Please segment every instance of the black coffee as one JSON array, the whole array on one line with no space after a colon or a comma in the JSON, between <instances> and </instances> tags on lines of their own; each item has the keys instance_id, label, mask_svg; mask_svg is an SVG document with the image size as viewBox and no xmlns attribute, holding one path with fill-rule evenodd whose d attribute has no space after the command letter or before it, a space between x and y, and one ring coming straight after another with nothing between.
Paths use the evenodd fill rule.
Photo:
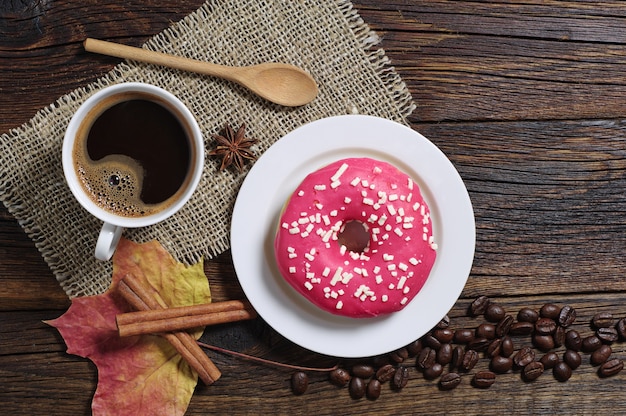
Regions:
<instances>
[{"instance_id":1,"label":"black coffee","mask_svg":"<svg viewBox=\"0 0 626 416\"><path fill-rule=\"evenodd\" d=\"M117 103L104 111L83 134L86 140L77 140L75 148L75 158L79 175L85 189L99 206L116 214L131 217L155 213L168 206L168 202L183 186L187 178L191 161L192 148L185 129L176 116L160 104L144 99L138 98Z\"/></svg>"}]
</instances>

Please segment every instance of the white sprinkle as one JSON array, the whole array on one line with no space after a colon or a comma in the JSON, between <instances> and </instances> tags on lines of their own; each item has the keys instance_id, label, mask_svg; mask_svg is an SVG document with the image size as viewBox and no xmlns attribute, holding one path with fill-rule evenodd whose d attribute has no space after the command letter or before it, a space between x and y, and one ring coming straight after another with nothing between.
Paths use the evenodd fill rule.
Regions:
<instances>
[{"instance_id":1,"label":"white sprinkle","mask_svg":"<svg viewBox=\"0 0 626 416\"><path fill-rule=\"evenodd\" d=\"M380 266L379 267L378 265L374 267L373 271L375 274L379 273L381 269Z\"/></svg>"},{"instance_id":2,"label":"white sprinkle","mask_svg":"<svg viewBox=\"0 0 626 416\"><path fill-rule=\"evenodd\" d=\"M394 255L389 254L385 253L383 255L383 260L386 261L392 261L394 259Z\"/></svg>"},{"instance_id":3,"label":"white sprinkle","mask_svg":"<svg viewBox=\"0 0 626 416\"><path fill-rule=\"evenodd\" d=\"M399 228L395 228L394 231L395 234L401 237L403 234L402 230Z\"/></svg>"},{"instance_id":4,"label":"white sprinkle","mask_svg":"<svg viewBox=\"0 0 626 416\"><path fill-rule=\"evenodd\" d=\"M398 265L398 268L403 271L407 271L409 266L404 263L400 262Z\"/></svg>"},{"instance_id":5,"label":"white sprinkle","mask_svg":"<svg viewBox=\"0 0 626 416\"><path fill-rule=\"evenodd\" d=\"M366 188L370 186L369 185L368 181L364 179L364 180L361 181L362 186Z\"/></svg>"},{"instance_id":6,"label":"white sprinkle","mask_svg":"<svg viewBox=\"0 0 626 416\"><path fill-rule=\"evenodd\" d=\"M401 301L400 303L403 305L404 305L408 302L408 298L406 297L404 297Z\"/></svg>"},{"instance_id":7,"label":"white sprinkle","mask_svg":"<svg viewBox=\"0 0 626 416\"><path fill-rule=\"evenodd\" d=\"M346 196L344 199L344 203L349 204L351 202L351 198L350 198Z\"/></svg>"},{"instance_id":8,"label":"white sprinkle","mask_svg":"<svg viewBox=\"0 0 626 416\"><path fill-rule=\"evenodd\" d=\"M326 190L326 185L320 184L317 185L315 185L314 188L316 191L322 191Z\"/></svg>"},{"instance_id":9,"label":"white sprinkle","mask_svg":"<svg viewBox=\"0 0 626 416\"><path fill-rule=\"evenodd\" d=\"M386 295L382 295L381 300L383 302L387 302L388 300L388 296Z\"/></svg>"},{"instance_id":10,"label":"white sprinkle","mask_svg":"<svg viewBox=\"0 0 626 416\"><path fill-rule=\"evenodd\" d=\"M409 259L409 263L413 264L411 265L415 265L419 264L419 262L416 258L413 257Z\"/></svg>"},{"instance_id":11,"label":"white sprinkle","mask_svg":"<svg viewBox=\"0 0 626 416\"><path fill-rule=\"evenodd\" d=\"M337 210L333 210L330 212L330 216L332 217L336 217L338 215L338 211Z\"/></svg>"},{"instance_id":12,"label":"white sprinkle","mask_svg":"<svg viewBox=\"0 0 626 416\"><path fill-rule=\"evenodd\" d=\"M331 280L330 284L333 286L335 286L340 280L341 282L341 275L343 271L343 269L342 267L338 267L335 272Z\"/></svg>"},{"instance_id":13,"label":"white sprinkle","mask_svg":"<svg viewBox=\"0 0 626 416\"><path fill-rule=\"evenodd\" d=\"M426 233L423 233L423 241L427 241L428 239L428 237Z\"/></svg>"},{"instance_id":14,"label":"white sprinkle","mask_svg":"<svg viewBox=\"0 0 626 416\"><path fill-rule=\"evenodd\" d=\"M291 253L295 253L295 251L296 251L294 247L289 246L287 249L288 252Z\"/></svg>"},{"instance_id":15,"label":"white sprinkle","mask_svg":"<svg viewBox=\"0 0 626 416\"><path fill-rule=\"evenodd\" d=\"M322 210L323 208L323 204L319 203L316 203L315 206L318 210Z\"/></svg>"},{"instance_id":16,"label":"white sprinkle","mask_svg":"<svg viewBox=\"0 0 626 416\"><path fill-rule=\"evenodd\" d=\"M398 185L394 183L390 185L391 189L395 189L394 190L398 188Z\"/></svg>"},{"instance_id":17,"label":"white sprinkle","mask_svg":"<svg viewBox=\"0 0 626 416\"><path fill-rule=\"evenodd\" d=\"M405 229L411 229L413 228L413 224L409 223L405 223L407 222L403 223L402 227Z\"/></svg>"},{"instance_id":18,"label":"white sprinkle","mask_svg":"<svg viewBox=\"0 0 626 416\"><path fill-rule=\"evenodd\" d=\"M301 225L309 223L310 221L308 217L303 217L298 219L298 223Z\"/></svg>"},{"instance_id":19,"label":"white sprinkle","mask_svg":"<svg viewBox=\"0 0 626 416\"><path fill-rule=\"evenodd\" d=\"M395 288L394 284L392 283L391 282L388 286L388 287L390 290L394 290Z\"/></svg>"},{"instance_id":20,"label":"white sprinkle","mask_svg":"<svg viewBox=\"0 0 626 416\"><path fill-rule=\"evenodd\" d=\"M378 222L378 223L380 226L384 225L388 217L384 214L382 214L379 219Z\"/></svg>"},{"instance_id":21,"label":"white sprinkle","mask_svg":"<svg viewBox=\"0 0 626 416\"><path fill-rule=\"evenodd\" d=\"M408 178L408 187L411 191L413 188L413 182L411 178Z\"/></svg>"},{"instance_id":22,"label":"white sprinkle","mask_svg":"<svg viewBox=\"0 0 626 416\"><path fill-rule=\"evenodd\" d=\"M363 201L364 204L367 205L373 206L374 204L374 200L370 198L364 198Z\"/></svg>"},{"instance_id":23,"label":"white sprinkle","mask_svg":"<svg viewBox=\"0 0 626 416\"><path fill-rule=\"evenodd\" d=\"M326 215L323 215L322 217L322 221L323 221L326 226L327 224L327 226L331 224L330 218Z\"/></svg>"},{"instance_id":24,"label":"white sprinkle","mask_svg":"<svg viewBox=\"0 0 626 416\"><path fill-rule=\"evenodd\" d=\"M421 203L417 202L413 205L413 210L416 211L420 208L420 204Z\"/></svg>"},{"instance_id":25,"label":"white sprinkle","mask_svg":"<svg viewBox=\"0 0 626 416\"><path fill-rule=\"evenodd\" d=\"M395 216L397 212L394 206L390 204L386 206L389 213L393 216Z\"/></svg>"},{"instance_id":26,"label":"white sprinkle","mask_svg":"<svg viewBox=\"0 0 626 416\"><path fill-rule=\"evenodd\" d=\"M325 268L322 273L323 278L324 277L328 277L330 273L330 269L329 267L325 267Z\"/></svg>"},{"instance_id":27,"label":"white sprinkle","mask_svg":"<svg viewBox=\"0 0 626 416\"><path fill-rule=\"evenodd\" d=\"M403 293L404 294L408 294L409 290L410 292L410 288L411 287L407 286L405 288L404 286Z\"/></svg>"},{"instance_id":28,"label":"white sprinkle","mask_svg":"<svg viewBox=\"0 0 626 416\"><path fill-rule=\"evenodd\" d=\"M343 302L341 300L339 301L338 301L336 305L336 309L340 310L340 308L341 310L343 306Z\"/></svg>"},{"instance_id":29,"label":"white sprinkle","mask_svg":"<svg viewBox=\"0 0 626 416\"><path fill-rule=\"evenodd\" d=\"M369 218L368 217L368 222L373 223L378 219L378 216L375 214L371 214Z\"/></svg>"},{"instance_id":30,"label":"white sprinkle","mask_svg":"<svg viewBox=\"0 0 626 416\"><path fill-rule=\"evenodd\" d=\"M360 179L359 177L355 177L350 183L352 186L356 186L360 183Z\"/></svg>"},{"instance_id":31,"label":"white sprinkle","mask_svg":"<svg viewBox=\"0 0 626 416\"><path fill-rule=\"evenodd\" d=\"M347 247L345 245L341 245L340 249L340 253L341 255L345 255L346 251L347 251Z\"/></svg>"},{"instance_id":32,"label":"white sprinkle","mask_svg":"<svg viewBox=\"0 0 626 416\"><path fill-rule=\"evenodd\" d=\"M341 182L339 181L335 181L331 182L331 185L330 185L332 189L334 189L340 186L341 184Z\"/></svg>"},{"instance_id":33,"label":"white sprinkle","mask_svg":"<svg viewBox=\"0 0 626 416\"><path fill-rule=\"evenodd\" d=\"M375 278L377 284L381 284L383 281L383 280L382 276L378 275Z\"/></svg>"},{"instance_id":34,"label":"white sprinkle","mask_svg":"<svg viewBox=\"0 0 626 416\"><path fill-rule=\"evenodd\" d=\"M407 279L406 276L401 276L401 278L399 280L397 287L398 290L400 290L404 287L404 283L405 285Z\"/></svg>"},{"instance_id":35,"label":"white sprinkle","mask_svg":"<svg viewBox=\"0 0 626 416\"><path fill-rule=\"evenodd\" d=\"M338 293L334 291L330 292L330 297L334 299L337 299L338 297Z\"/></svg>"},{"instance_id":36,"label":"white sprinkle","mask_svg":"<svg viewBox=\"0 0 626 416\"><path fill-rule=\"evenodd\" d=\"M289 224L285 222L283 222L281 226L283 229L287 229L289 228Z\"/></svg>"},{"instance_id":37,"label":"white sprinkle","mask_svg":"<svg viewBox=\"0 0 626 416\"><path fill-rule=\"evenodd\" d=\"M343 284L348 284L353 277L353 274L351 273L345 272L343 273L342 274L342 280L341 280Z\"/></svg>"},{"instance_id":38,"label":"white sprinkle","mask_svg":"<svg viewBox=\"0 0 626 416\"><path fill-rule=\"evenodd\" d=\"M289 272L292 274L296 273L296 267L292 266L290 267L289 268Z\"/></svg>"},{"instance_id":39,"label":"white sprinkle","mask_svg":"<svg viewBox=\"0 0 626 416\"><path fill-rule=\"evenodd\" d=\"M403 206L402 208L401 206L398 210L398 214L401 216L404 216L405 214Z\"/></svg>"},{"instance_id":40,"label":"white sprinkle","mask_svg":"<svg viewBox=\"0 0 626 416\"><path fill-rule=\"evenodd\" d=\"M309 291L313 289L313 284L312 286L311 282L307 281L304 284L304 285Z\"/></svg>"},{"instance_id":41,"label":"white sprinkle","mask_svg":"<svg viewBox=\"0 0 626 416\"><path fill-rule=\"evenodd\" d=\"M315 257L311 254L309 253L305 253L305 257L310 261L314 261Z\"/></svg>"},{"instance_id":42,"label":"white sprinkle","mask_svg":"<svg viewBox=\"0 0 626 416\"><path fill-rule=\"evenodd\" d=\"M298 192L298 196L300 196L300 197L304 195L305 194L303 190L301 190Z\"/></svg>"},{"instance_id":43,"label":"white sprinkle","mask_svg":"<svg viewBox=\"0 0 626 416\"><path fill-rule=\"evenodd\" d=\"M381 173L382 171L382 169L380 167L376 166L375 166L373 170L374 173L377 174Z\"/></svg>"},{"instance_id":44,"label":"white sprinkle","mask_svg":"<svg viewBox=\"0 0 626 416\"><path fill-rule=\"evenodd\" d=\"M288 256L290 259L297 258L297 254L295 253L290 253Z\"/></svg>"},{"instance_id":45,"label":"white sprinkle","mask_svg":"<svg viewBox=\"0 0 626 416\"><path fill-rule=\"evenodd\" d=\"M389 194L388 200L390 201L394 201L398 200L398 195L396 194L391 194L390 196Z\"/></svg>"},{"instance_id":46,"label":"white sprinkle","mask_svg":"<svg viewBox=\"0 0 626 416\"><path fill-rule=\"evenodd\" d=\"M347 169L349 167L348 164L344 163L343 163L336 172L331 178L331 181L334 182L338 181L339 179Z\"/></svg>"},{"instance_id":47,"label":"white sprinkle","mask_svg":"<svg viewBox=\"0 0 626 416\"><path fill-rule=\"evenodd\" d=\"M331 289L328 287L324 287L323 289L324 293L330 293Z\"/></svg>"},{"instance_id":48,"label":"white sprinkle","mask_svg":"<svg viewBox=\"0 0 626 416\"><path fill-rule=\"evenodd\" d=\"M435 243L431 243L430 245L433 250L437 250L438 249L438 245Z\"/></svg>"},{"instance_id":49,"label":"white sprinkle","mask_svg":"<svg viewBox=\"0 0 626 416\"><path fill-rule=\"evenodd\" d=\"M315 275L315 273L311 272L307 272L306 274L306 278L309 279L314 279Z\"/></svg>"},{"instance_id":50,"label":"white sprinkle","mask_svg":"<svg viewBox=\"0 0 626 416\"><path fill-rule=\"evenodd\" d=\"M394 264L389 264L388 266L387 264L387 269L390 271L396 270L396 265Z\"/></svg>"},{"instance_id":51,"label":"white sprinkle","mask_svg":"<svg viewBox=\"0 0 626 416\"><path fill-rule=\"evenodd\" d=\"M300 231L298 227L294 227L294 228L289 229L289 233L293 235L300 233Z\"/></svg>"},{"instance_id":52,"label":"white sprinkle","mask_svg":"<svg viewBox=\"0 0 626 416\"><path fill-rule=\"evenodd\" d=\"M343 289L340 289L336 292L341 296L345 295L344 294L344 290Z\"/></svg>"}]
</instances>

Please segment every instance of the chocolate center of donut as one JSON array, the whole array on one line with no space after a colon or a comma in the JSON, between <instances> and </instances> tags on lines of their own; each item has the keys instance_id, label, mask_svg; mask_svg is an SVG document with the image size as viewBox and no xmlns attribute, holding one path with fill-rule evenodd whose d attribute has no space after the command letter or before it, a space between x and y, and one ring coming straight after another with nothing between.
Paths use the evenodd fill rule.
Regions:
<instances>
[{"instance_id":1,"label":"chocolate center of donut","mask_svg":"<svg viewBox=\"0 0 626 416\"><path fill-rule=\"evenodd\" d=\"M352 220L347 222L346 222L337 235L339 244L346 246L347 250L357 253L362 253L369 246L370 236L367 226L363 223L357 220Z\"/></svg>"}]
</instances>

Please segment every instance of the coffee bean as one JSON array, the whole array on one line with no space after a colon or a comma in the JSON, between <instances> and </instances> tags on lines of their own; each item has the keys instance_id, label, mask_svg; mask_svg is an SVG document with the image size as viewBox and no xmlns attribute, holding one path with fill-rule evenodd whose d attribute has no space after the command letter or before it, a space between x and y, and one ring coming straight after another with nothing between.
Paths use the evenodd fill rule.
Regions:
<instances>
[{"instance_id":1,"label":"coffee bean","mask_svg":"<svg viewBox=\"0 0 626 416\"><path fill-rule=\"evenodd\" d=\"M565 327L559 326L558 325L552 336L554 341L554 346L558 348L564 345L565 341L566 330Z\"/></svg>"},{"instance_id":2,"label":"coffee bean","mask_svg":"<svg viewBox=\"0 0 626 416\"><path fill-rule=\"evenodd\" d=\"M366 394L367 398L371 400L375 400L379 398L382 390L380 381L376 379L372 379L367 383Z\"/></svg>"},{"instance_id":3,"label":"coffee bean","mask_svg":"<svg viewBox=\"0 0 626 416\"><path fill-rule=\"evenodd\" d=\"M540 361L543 365L545 370L546 369L550 369L554 367L560 360L558 354L555 352L548 352L541 357Z\"/></svg>"},{"instance_id":4,"label":"coffee bean","mask_svg":"<svg viewBox=\"0 0 626 416\"><path fill-rule=\"evenodd\" d=\"M399 366L396 371L392 380L393 387L397 390L404 388L408 382L409 376L409 371L407 367L403 366Z\"/></svg>"},{"instance_id":5,"label":"coffee bean","mask_svg":"<svg viewBox=\"0 0 626 416\"><path fill-rule=\"evenodd\" d=\"M580 365L582 361L582 358L579 352L572 350L567 350L564 354L563 358L564 362L566 362L571 369L573 370L577 369Z\"/></svg>"},{"instance_id":6,"label":"coffee bean","mask_svg":"<svg viewBox=\"0 0 626 416\"><path fill-rule=\"evenodd\" d=\"M474 300L471 304L469 308L469 312L471 316L475 317L484 314L490 302L489 298L486 296L480 296Z\"/></svg>"},{"instance_id":7,"label":"coffee bean","mask_svg":"<svg viewBox=\"0 0 626 416\"><path fill-rule=\"evenodd\" d=\"M624 363L622 359L614 358L604 363L600 366L598 370L598 374L602 377L608 377L613 376L621 372L624 367Z\"/></svg>"},{"instance_id":8,"label":"coffee bean","mask_svg":"<svg viewBox=\"0 0 626 416\"><path fill-rule=\"evenodd\" d=\"M475 331L470 329L459 329L455 331L453 340L455 343L462 344L466 344L472 341L475 337Z\"/></svg>"},{"instance_id":9,"label":"coffee bean","mask_svg":"<svg viewBox=\"0 0 626 416\"><path fill-rule=\"evenodd\" d=\"M541 317L535 324L535 332L542 335L549 335L553 334L557 326L556 322L550 318Z\"/></svg>"},{"instance_id":10,"label":"coffee bean","mask_svg":"<svg viewBox=\"0 0 626 416\"><path fill-rule=\"evenodd\" d=\"M454 369L459 369L462 364L463 357L465 353L465 349L461 346L455 346L453 350L452 355L451 368Z\"/></svg>"},{"instance_id":11,"label":"coffee bean","mask_svg":"<svg viewBox=\"0 0 626 416\"><path fill-rule=\"evenodd\" d=\"M619 319L615 327L621 340L626 340L626 318Z\"/></svg>"},{"instance_id":12,"label":"coffee bean","mask_svg":"<svg viewBox=\"0 0 626 416\"><path fill-rule=\"evenodd\" d=\"M545 335L535 334L532 340L534 346L538 349L543 352L547 352L554 348L555 346L554 340L553 336L549 335Z\"/></svg>"},{"instance_id":13,"label":"coffee bean","mask_svg":"<svg viewBox=\"0 0 626 416\"><path fill-rule=\"evenodd\" d=\"M501 348L500 352L502 356L506 357L510 357L513 354L514 350L514 344L512 338L508 336L506 336L502 338Z\"/></svg>"},{"instance_id":14,"label":"coffee bean","mask_svg":"<svg viewBox=\"0 0 626 416\"><path fill-rule=\"evenodd\" d=\"M535 361L535 354L533 350L528 346L524 346L517 352L513 358L514 363L518 368L522 368L531 362Z\"/></svg>"},{"instance_id":15,"label":"coffee bean","mask_svg":"<svg viewBox=\"0 0 626 416\"><path fill-rule=\"evenodd\" d=\"M612 314L608 312L600 312L593 316L592 320L592 324L596 329L599 328L605 328L613 326L614 322L614 318Z\"/></svg>"},{"instance_id":16,"label":"coffee bean","mask_svg":"<svg viewBox=\"0 0 626 416\"><path fill-rule=\"evenodd\" d=\"M449 327L451 321L448 315L445 315L439 322L436 326L437 329L444 329Z\"/></svg>"},{"instance_id":17,"label":"coffee bean","mask_svg":"<svg viewBox=\"0 0 626 416\"><path fill-rule=\"evenodd\" d=\"M440 379L439 383L440 389L445 390L451 390L457 387L461 382L461 376L457 373L452 372L443 375Z\"/></svg>"},{"instance_id":18,"label":"coffee bean","mask_svg":"<svg viewBox=\"0 0 626 416\"><path fill-rule=\"evenodd\" d=\"M430 347L424 347L416 359L416 366L423 370L432 366L436 361L436 351Z\"/></svg>"},{"instance_id":19,"label":"coffee bean","mask_svg":"<svg viewBox=\"0 0 626 416\"><path fill-rule=\"evenodd\" d=\"M539 313L533 309L529 308L524 308L520 309L517 315L517 320L520 322L529 322L534 324L537 321L539 317Z\"/></svg>"},{"instance_id":20,"label":"coffee bean","mask_svg":"<svg viewBox=\"0 0 626 416\"><path fill-rule=\"evenodd\" d=\"M505 373L511 370L513 366L513 359L509 357L497 356L492 358L490 363L490 367L493 372L501 374Z\"/></svg>"},{"instance_id":21,"label":"coffee bean","mask_svg":"<svg viewBox=\"0 0 626 416\"><path fill-rule=\"evenodd\" d=\"M364 397L366 393L366 384L364 380L358 377L353 377L350 382L349 387L349 392L350 396L354 399L360 399Z\"/></svg>"},{"instance_id":22,"label":"coffee bean","mask_svg":"<svg viewBox=\"0 0 626 416\"><path fill-rule=\"evenodd\" d=\"M407 351L409 352L409 356L412 357L417 356L421 351L423 347L422 345L422 341L423 340L419 339L415 341L414 341L406 346Z\"/></svg>"},{"instance_id":23,"label":"coffee bean","mask_svg":"<svg viewBox=\"0 0 626 416\"><path fill-rule=\"evenodd\" d=\"M534 381L542 375L544 371L544 365L539 361L533 361L524 367L522 374L523 379L527 381Z\"/></svg>"},{"instance_id":24,"label":"coffee bean","mask_svg":"<svg viewBox=\"0 0 626 416\"><path fill-rule=\"evenodd\" d=\"M514 320L513 316L509 315L505 315L498 323L496 326L496 336L498 337L502 337L508 334L510 330L512 323L513 325Z\"/></svg>"},{"instance_id":25,"label":"coffee bean","mask_svg":"<svg viewBox=\"0 0 626 416\"><path fill-rule=\"evenodd\" d=\"M441 344L441 342L430 333L428 334L427 334L422 338L424 345L436 350L440 348Z\"/></svg>"},{"instance_id":26,"label":"coffee bean","mask_svg":"<svg viewBox=\"0 0 626 416\"><path fill-rule=\"evenodd\" d=\"M392 379L394 375L396 370L394 366L390 364L388 364L384 366L379 368L376 373L375 376L381 383L384 383L391 380Z\"/></svg>"},{"instance_id":27,"label":"coffee bean","mask_svg":"<svg viewBox=\"0 0 626 416\"><path fill-rule=\"evenodd\" d=\"M592 352L596 350L602 345L602 341L596 336L595 335L591 335L582 339L581 348L582 351L588 353Z\"/></svg>"},{"instance_id":28,"label":"coffee bean","mask_svg":"<svg viewBox=\"0 0 626 416\"><path fill-rule=\"evenodd\" d=\"M359 377L365 379L369 378L374 375L375 371L374 367L370 365L364 364L357 364L352 367L351 371L353 376Z\"/></svg>"},{"instance_id":29,"label":"coffee bean","mask_svg":"<svg viewBox=\"0 0 626 416\"><path fill-rule=\"evenodd\" d=\"M442 364L440 365L445 365L449 364L452 360L453 350L452 344L448 343L444 343L446 344L442 344L441 348L437 351L436 358L437 363Z\"/></svg>"},{"instance_id":30,"label":"coffee bean","mask_svg":"<svg viewBox=\"0 0 626 416\"><path fill-rule=\"evenodd\" d=\"M540 308L539 315L542 317L554 320L558 319L561 309L558 305L551 303L546 303Z\"/></svg>"},{"instance_id":31,"label":"coffee bean","mask_svg":"<svg viewBox=\"0 0 626 416\"><path fill-rule=\"evenodd\" d=\"M495 339L496 327L494 324L487 323L483 323L478 326L476 330L476 337L479 338L485 338L489 340Z\"/></svg>"},{"instance_id":32,"label":"coffee bean","mask_svg":"<svg viewBox=\"0 0 626 416\"><path fill-rule=\"evenodd\" d=\"M564 382L568 380L571 376L572 375L572 371L568 364L563 361L559 361L553 368L553 374L555 378L556 379L561 382Z\"/></svg>"},{"instance_id":33,"label":"coffee bean","mask_svg":"<svg viewBox=\"0 0 626 416\"><path fill-rule=\"evenodd\" d=\"M497 338L490 343L486 350L486 353L488 357L493 357L501 355L501 350L502 340L501 338Z\"/></svg>"},{"instance_id":34,"label":"coffee bean","mask_svg":"<svg viewBox=\"0 0 626 416\"><path fill-rule=\"evenodd\" d=\"M596 331L596 335L603 343L607 344L611 344L615 342L619 339L618 330L614 327L605 327L603 328L598 328Z\"/></svg>"},{"instance_id":35,"label":"coffee bean","mask_svg":"<svg viewBox=\"0 0 626 416\"><path fill-rule=\"evenodd\" d=\"M332 371L331 371L329 376L331 383L337 386L342 387L346 385L350 381L351 377L347 370L340 368L338 368Z\"/></svg>"},{"instance_id":36,"label":"coffee bean","mask_svg":"<svg viewBox=\"0 0 626 416\"><path fill-rule=\"evenodd\" d=\"M477 351L473 350L470 349L465 352L462 359L460 366L460 370L468 371L472 370L479 360L479 355Z\"/></svg>"},{"instance_id":37,"label":"coffee bean","mask_svg":"<svg viewBox=\"0 0 626 416\"><path fill-rule=\"evenodd\" d=\"M433 332L433 336L442 343L448 343L452 342L455 333L452 329L448 328L444 328L446 329L438 329L434 331Z\"/></svg>"},{"instance_id":38,"label":"coffee bean","mask_svg":"<svg viewBox=\"0 0 626 416\"><path fill-rule=\"evenodd\" d=\"M308 387L309 382L307 374L303 372L299 371L292 374L291 381L291 386L292 392L296 395L301 395L305 393Z\"/></svg>"},{"instance_id":39,"label":"coffee bean","mask_svg":"<svg viewBox=\"0 0 626 416\"><path fill-rule=\"evenodd\" d=\"M496 323L500 321L505 315L505 311L503 307L499 305L494 303L490 303L484 313L485 319L491 322Z\"/></svg>"},{"instance_id":40,"label":"coffee bean","mask_svg":"<svg viewBox=\"0 0 626 416\"><path fill-rule=\"evenodd\" d=\"M428 380L433 380L439 377L443 372L443 367L440 363L435 363L434 365L429 368L424 370L423 373L424 378Z\"/></svg>"},{"instance_id":41,"label":"coffee bean","mask_svg":"<svg viewBox=\"0 0 626 416\"><path fill-rule=\"evenodd\" d=\"M566 348L576 351L580 350L582 346L582 338L577 330L570 330L566 332L565 340L565 344Z\"/></svg>"},{"instance_id":42,"label":"coffee bean","mask_svg":"<svg viewBox=\"0 0 626 416\"><path fill-rule=\"evenodd\" d=\"M496 377L495 373L488 371L480 371L475 374L473 378L472 383L475 387L482 388L489 388L495 383Z\"/></svg>"},{"instance_id":43,"label":"coffee bean","mask_svg":"<svg viewBox=\"0 0 626 416\"><path fill-rule=\"evenodd\" d=\"M470 349L481 352L486 351L486 350L491 342L491 340L487 338L482 337L478 337L471 341L468 345L468 349Z\"/></svg>"},{"instance_id":44,"label":"coffee bean","mask_svg":"<svg viewBox=\"0 0 626 416\"><path fill-rule=\"evenodd\" d=\"M563 327L567 327L571 325L576 319L576 310L569 305L565 305L560 311L559 315L558 320L559 325Z\"/></svg>"},{"instance_id":45,"label":"coffee bean","mask_svg":"<svg viewBox=\"0 0 626 416\"><path fill-rule=\"evenodd\" d=\"M389 354L390 359L396 363L401 363L409 357L409 353L407 349L405 348L401 348L399 349L394 351Z\"/></svg>"},{"instance_id":46,"label":"coffee bean","mask_svg":"<svg viewBox=\"0 0 626 416\"><path fill-rule=\"evenodd\" d=\"M529 335L533 333L535 327L534 323L523 321L513 322L508 333L513 336L524 336Z\"/></svg>"},{"instance_id":47,"label":"coffee bean","mask_svg":"<svg viewBox=\"0 0 626 416\"><path fill-rule=\"evenodd\" d=\"M612 348L608 345L601 345L600 347L591 353L590 358L590 363L595 366L596 365L600 365L608 360L612 353Z\"/></svg>"}]
</instances>

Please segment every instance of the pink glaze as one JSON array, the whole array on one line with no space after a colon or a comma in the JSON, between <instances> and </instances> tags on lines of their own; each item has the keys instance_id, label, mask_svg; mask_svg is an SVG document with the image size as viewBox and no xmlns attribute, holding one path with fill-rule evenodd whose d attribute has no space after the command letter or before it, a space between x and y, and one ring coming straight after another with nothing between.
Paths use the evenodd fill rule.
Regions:
<instances>
[{"instance_id":1,"label":"pink glaze","mask_svg":"<svg viewBox=\"0 0 626 416\"><path fill-rule=\"evenodd\" d=\"M433 241L429 210L416 183L407 175L388 163L368 158L350 158L337 161L308 175L291 196L281 216L275 242L275 257L282 276L292 287L317 306L333 314L357 318L372 317L401 310L414 298L426 282L436 258L436 245ZM357 253L347 250L337 242L337 238L346 222L355 220L362 222L369 232L369 245L361 252Z\"/></svg>"}]
</instances>

